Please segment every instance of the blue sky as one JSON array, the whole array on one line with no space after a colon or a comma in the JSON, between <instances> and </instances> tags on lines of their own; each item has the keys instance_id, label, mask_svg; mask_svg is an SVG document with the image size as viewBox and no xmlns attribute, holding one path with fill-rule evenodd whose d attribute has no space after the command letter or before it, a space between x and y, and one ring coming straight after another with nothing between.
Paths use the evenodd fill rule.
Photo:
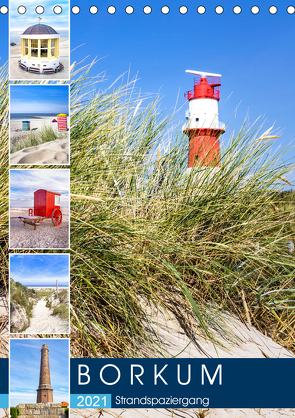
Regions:
<instances>
[{"instance_id":1,"label":"blue sky","mask_svg":"<svg viewBox=\"0 0 295 418\"><path fill-rule=\"evenodd\" d=\"M98 2L87 0L76 0L74 4L80 6L81 10L77 15L71 14L71 62L85 59L89 63L96 58L99 60L89 74L94 75L105 72L106 80L102 86L108 87L119 75L130 71L130 77L138 77L137 89L145 93L159 93L162 97L162 108L168 112L172 110L177 102L179 107L183 106L178 115L178 122L181 127L185 119L184 113L189 104L183 100L183 93L193 88L193 76L185 73L185 69L194 69L222 74L221 82L220 121L227 123L227 130L221 142L225 141L233 131L237 131L247 116L251 124L259 117L258 125L265 120L265 130L273 125L282 134L278 143L282 148L295 139L293 124L295 109L295 86L292 80L295 63L295 54L293 43L295 36L294 15L289 15L285 9L292 3L288 0L277 1L278 13L272 16L268 11L271 1L260 0L250 3L245 0L224 0L220 2L205 0L201 3L206 7L205 15L198 15L196 9L199 4L192 0L178 2L171 0L166 2L139 0L129 2L102 0ZM4 46L7 38L7 30L4 23L8 21L8 16L0 16L0 21L4 24L0 28L2 43L0 64L7 60L7 50ZM260 7L259 15L253 15L249 8L255 3ZM170 5L170 14L163 15L160 9L163 4ZM241 15L235 15L231 9L238 4L242 6ZM116 7L116 12L113 16L107 13L107 8L111 3ZM152 13L146 16L141 9L148 4L152 7ZM134 6L134 13L130 15L125 14L125 7L129 4ZM221 3L225 11L220 15L216 15L214 8ZM184 4L188 7L188 13L184 15L179 14L179 7ZM91 5L97 5L99 10L95 16L88 11ZM294 152L290 151L282 161L294 157Z\"/></svg>"},{"instance_id":2,"label":"blue sky","mask_svg":"<svg viewBox=\"0 0 295 418\"><path fill-rule=\"evenodd\" d=\"M27 170L10 170L10 206L23 208L28 207L34 207L34 192L39 189L43 189L59 193L61 193L61 207L69 207L69 170L63 169L29 169Z\"/></svg>"},{"instance_id":3,"label":"blue sky","mask_svg":"<svg viewBox=\"0 0 295 418\"><path fill-rule=\"evenodd\" d=\"M69 254L10 254L10 278L21 283L25 286L56 286L56 280L58 280L59 286L69 286Z\"/></svg>"},{"instance_id":4,"label":"blue sky","mask_svg":"<svg viewBox=\"0 0 295 418\"><path fill-rule=\"evenodd\" d=\"M65 30L69 29L69 2L63 0L57 2L53 0L43 0L40 2L36 2L36 0L22 0L21 2L18 0L10 0L10 14L11 18L10 23L10 31L23 31L30 26L38 23L38 16L42 17L41 23L46 24L53 27L57 30ZM56 5L60 5L62 8L62 12L58 15L53 12L53 7ZM45 9L43 14L37 14L35 10L37 5L42 5ZM25 14L19 14L17 10L20 5L25 6L27 10Z\"/></svg>"},{"instance_id":5,"label":"blue sky","mask_svg":"<svg viewBox=\"0 0 295 418\"><path fill-rule=\"evenodd\" d=\"M186 91L192 89L194 76L185 73L185 69L194 69L222 74L221 83L220 120L228 125L225 140L233 129L237 132L247 115L251 123L260 117L259 124L266 120L265 129L273 125L282 133L279 142L283 147L294 140L295 86L290 79L294 73L295 57L293 42L295 35L294 15L288 15L286 9L290 2L285 0L274 2L278 7L278 13L272 16L268 11L268 7L272 5L271 1L259 1L250 3L244 0L240 2L225 0L219 2L205 1L198 3L191 0L178 2L170 1L160 3L156 0L131 2L107 1L94 2L78 0L74 2L82 8L78 15L71 15L71 61L78 61L88 56L87 62L97 57L99 60L92 71L92 75L105 71L108 79L105 83L106 87L119 76L130 69L130 75L139 77L138 88L144 92L161 93L163 108L169 112L174 108L178 96L178 107L184 105L179 114L180 127L184 122L184 113L189 104L182 98ZM88 9L92 2L100 8L96 15L91 15ZM251 14L250 8L254 3L260 6L260 13L256 15ZM170 13L166 15L161 14L160 7L165 4L170 5ZM205 15L198 15L196 8L200 3L206 7ZM242 13L235 16L231 9L238 4L242 6ZM107 8L111 3L118 9L114 15L108 15ZM134 13L128 16L123 9L129 4L134 6ZM152 8L152 13L146 16L141 9L148 3ZM218 16L213 9L220 3L224 8L224 13ZM178 9L184 3L188 8L188 14L181 15ZM294 151L288 153L289 158L294 156Z\"/></svg>"},{"instance_id":6,"label":"blue sky","mask_svg":"<svg viewBox=\"0 0 295 418\"><path fill-rule=\"evenodd\" d=\"M43 86L33 85L10 85L10 112L13 113L55 113L53 114L64 113L69 114L69 86L65 85L47 85Z\"/></svg>"},{"instance_id":7,"label":"blue sky","mask_svg":"<svg viewBox=\"0 0 295 418\"><path fill-rule=\"evenodd\" d=\"M53 389L53 398L54 402L59 402L64 401L69 402L69 345L68 339L10 339L10 406L15 406L21 403L36 403L37 390L39 383L39 376L42 344L47 344L49 351L49 360L51 381L51 385Z\"/></svg>"}]
</instances>

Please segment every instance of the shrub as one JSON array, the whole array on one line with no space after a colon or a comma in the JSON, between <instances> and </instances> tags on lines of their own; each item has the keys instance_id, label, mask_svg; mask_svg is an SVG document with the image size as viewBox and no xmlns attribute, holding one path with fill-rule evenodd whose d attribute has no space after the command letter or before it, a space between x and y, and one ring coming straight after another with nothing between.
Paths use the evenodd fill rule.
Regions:
<instances>
[{"instance_id":1,"label":"shrub","mask_svg":"<svg viewBox=\"0 0 295 418\"><path fill-rule=\"evenodd\" d=\"M10 407L10 417L12 418L16 418L20 415L21 411L20 408L12 407Z\"/></svg>"},{"instance_id":2,"label":"shrub","mask_svg":"<svg viewBox=\"0 0 295 418\"><path fill-rule=\"evenodd\" d=\"M68 305L67 305L63 303L59 305L55 307L54 307L53 311L53 315L57 315L64 319L68 319L69 317L69 310Z\"/></svg>"}]
</instances>

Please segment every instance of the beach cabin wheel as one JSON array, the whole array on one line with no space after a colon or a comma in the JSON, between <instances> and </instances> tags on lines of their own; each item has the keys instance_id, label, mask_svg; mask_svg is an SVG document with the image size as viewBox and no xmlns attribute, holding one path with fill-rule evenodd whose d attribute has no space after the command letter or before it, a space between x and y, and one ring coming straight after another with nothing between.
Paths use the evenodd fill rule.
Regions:
<instances>
[{"instance_id":1,"label":"beach cabin wheel","mask_svg":"<svg viewBox=\"0 0 295 418\"><path fill-rule=\"evenodd\" d=\"M52 221L55 226L59 226L61 224L62 220L62 213L60 209L54 209L52 213Z\"/></svg>"}]
</instances>

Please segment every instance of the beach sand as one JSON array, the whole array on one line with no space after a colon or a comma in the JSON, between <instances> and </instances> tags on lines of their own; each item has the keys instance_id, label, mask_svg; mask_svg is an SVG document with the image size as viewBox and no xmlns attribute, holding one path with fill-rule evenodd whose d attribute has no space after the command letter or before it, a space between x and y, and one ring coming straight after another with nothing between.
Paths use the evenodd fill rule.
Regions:
<instances>
[{"instance_id":1,"label":"beach sand","mask_svg":"<svg viewBox=\"0 0 295 418\"><path fill-rule=\"evenodd\" d=\"M4 290L0 290L0 358L7 358L9 354L9 336L8 323L9 319L8 306L8 299L7 295ZM0 413L0 418L1 418L1 414Z\"/></svg>"},{"instance_id":2,"label":"beach sand","mask_svg":"<svg viewBox=\"0 0 295 418\"><path fill-rule=\"evenodd\" d=\"M295 418L295 409L202 409L130 409L71 409L70 414L72 418L202 418L200 417L209 418ZM201 415L201 411L203 411L203 415Z\"/></svg>"},{"instance_id":3,"label":"beach sand","mask_svg":"<svg viewBox=\"0 0 295 418\"><path fill-rule=\"evenodd\" d=\"M53 119L57 119L56 115L51 117L26 118L18 119L10 119L10 147L12 147L18 142L20 144L28 138L31 132L37 135L42 128L46 126L51 127L56 134L62 138L35 146L24 148L19 151L10 154L10 164L69 164L69 145L70 141L69 136L69 131L58 131L58 122L52 122ZM22 131L22 120L26 120L30 121L30 131ZM70 122L68 117L67 119L68 127Z\"/></svg>"},{"instance_id":4,"label":"beach sand","mask_svg":"<svg viewBox=\"0 0 295 418\"><path fill-rule=\"evenodd\" d=\"M197 322L193 323L195 335L195 342L191 341L191 336L186 334L180 325L172 312L168 312L145 305L145 311L150 321L146 326L150 331L158 336L159 349L162 350L163 356L182 358L230 358L295 358L294 354L275 342L269 337L261 333L254 327L242 322L238 319L225 313L222 314L223 330L217 331L214 334L217 339L221 340L222 346L215 345L203 336L199 329ZM160 357L152 352L148 352L146 356L153 357Z\"/></svg>"},{"instance_id":5,"label":"beach sand","mask_svg":"<svg viewBox=\"0 0 295 418\"><path fill-rule=\"evenodd\" d=\"M147 329L153 328L153 330L158 336L159 349L163 351L163 356L181 358L287 358L295 358L294 354L264 335L256 329L227 314L224 314L224 329L228 332L218 336L225 347L214 347L212 343L205 339L198 330L197 323L195 330L195 343L188 337L180 326L174 314L170 311L165 312L161 309L157 309L146 306L146 312L151 322L147 325ZM115 408L117 409L71 409L71 418L149 418L198 418L202 417L211 418L295 418L295 409L212 409L208 408L200 409L132 409ZM159 354L150 352L145 355L141 352L138 357L160 357ZM235 343L229 336L234 333L236 337Z\"/></svg>"},{"instance_id":6,"label":"beach sand","mask_svg":"<svg viewBox=\"0 0 295 418\"><path fill-rule=\"evenodd\" d=\"M10 56L9 63L10 79L15 80L32 80L36 79L41 80L48 80L52 79L59 80L69 80L70 76L69 54L70 54L69 45L69 38L60 38L60 62L64 65L64 69L60 72L52 74L36 74L27 72L23 70L19 67L18 62L21 58L21 46L22 45L18 44L14 46L10 46Z\"/></svg>"},{"instance_id":7,"label":"beach sand","mask_svg":"<svg viewBox=\"0 0 295 418\"><path fill-rule=\"evenodd\" d=\"M0 418L9 418L10 414L9 415L9 410L7 409L1 408L0 411Z\"/></svg>"},{"instance_id":8,"label":"beach sand","mask_svg":"<svg viewBox=\"0 0 295 418\"><path fill-rule=\"evenodd\" d=\"M37 290L41 291L46 290L56 289L56 285L52 286L41 287L35 286L25 286L29 289L33 289L37 291ZM70 288L66 287L63 287L59 286L59 290L61 291L63 290L67 290Z\"/></svg>"},{"instance_id":9,"label":"beach sand","mask_svg":"<svg viewBox=\"0 0 295 418\"><path fill-rule=\"evenodd\" d=\"M28 224L24 225L19 219L10 219L10 248L31 249L46 249L50 248L55 249L69 249L69 209L65 208L61 208L63 218L60 226L55 227L50 219L46 219L37 226L35 231L33 226ZM10 208L10 217L24 216L28 216L28 208L21 209L17 208Z\"/></svg>"}]
</instances>

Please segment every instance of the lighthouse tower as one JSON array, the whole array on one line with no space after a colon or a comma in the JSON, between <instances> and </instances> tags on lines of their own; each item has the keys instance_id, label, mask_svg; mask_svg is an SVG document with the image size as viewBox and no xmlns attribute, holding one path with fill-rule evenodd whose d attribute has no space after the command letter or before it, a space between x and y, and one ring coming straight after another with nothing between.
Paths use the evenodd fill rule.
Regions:
<instances>
[{"instance_id":1,"label":"lighthouse tower","mask_svg":"<svg viewBox=\"0 0 295 418\"><path fill-rule=\"evenodd\" d=\"M189 138L189 145L188 168L191 169L194 167L218 167L220 164L220 153L219 138L225 131L225 125L218 120L218 102L220 98L220 83L221 75L196 71L186 70L186 72L196 75L194 82L194 89L186 93L185 97L189 102L189 108L186 112L186 122L183 126L183 131Z\"/></svg>"},{"instance_id":2,"label":"lighthouse tower","mask_svg":"<svg viewBox=\"0 0 295 418\"><path fill-rule=\"evenodd\" d=\"M50 374L49 361L49 350L47 344L43 344L41 350L40 376L39 379L39 386L37 390L37 403L53 403L53 390L51 386Z\"/></svg>"}]
</instances>

